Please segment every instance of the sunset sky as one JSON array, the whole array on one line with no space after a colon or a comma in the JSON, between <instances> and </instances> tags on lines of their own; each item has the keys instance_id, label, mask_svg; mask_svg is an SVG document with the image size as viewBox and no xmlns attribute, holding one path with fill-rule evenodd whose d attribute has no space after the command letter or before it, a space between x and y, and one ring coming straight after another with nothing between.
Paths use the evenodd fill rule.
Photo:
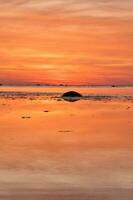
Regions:
<instances>
[{"instance_id":1,"label":"sunset sky","mask_svg":"<svg viewBox=\"0 0 133 200\"><path fill-rule=\"evenodd\" d=\"M16 84L35 83L54 83L58 84L62 83L71 84L133 84L133 0L49 0L0 0L0 83Z\"/></svg>"}]
</instances>

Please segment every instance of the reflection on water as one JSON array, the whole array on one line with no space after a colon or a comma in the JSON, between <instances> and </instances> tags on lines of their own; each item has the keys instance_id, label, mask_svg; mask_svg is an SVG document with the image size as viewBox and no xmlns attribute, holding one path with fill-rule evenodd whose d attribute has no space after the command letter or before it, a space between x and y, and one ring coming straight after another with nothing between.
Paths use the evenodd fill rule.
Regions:
<instances>
[{"instance_id":1,"label":"reflection on water","mask_svg":"<svg viewBox=\"0 0 133 200\"><path fill-rule=\"evenodd\" d=\"M73 104L59 99L55 99L51 97L47 98L32 97L29 95L24 98L12 97L10 93L10 98L3 96L0 97L0 183L0 199L12 200L32 200L40 200L44 199L49 200L57 199L68 200L102 200L106 199L115 200L130 200L133 196L133 122L133 101L128 99L102 99L95 101L94 99L77 101Z\"/></svg>"},{"instance_id":2,"label":"reflection on water","mask_svg":"<svg viewBox=\"0 0 133 200\"><path fill-rule=\"evenodd\" d=\"M80 100L84 98L81 97L62 97L63 100L70 102L75 102Z\"/></svg>"}]
</instances>

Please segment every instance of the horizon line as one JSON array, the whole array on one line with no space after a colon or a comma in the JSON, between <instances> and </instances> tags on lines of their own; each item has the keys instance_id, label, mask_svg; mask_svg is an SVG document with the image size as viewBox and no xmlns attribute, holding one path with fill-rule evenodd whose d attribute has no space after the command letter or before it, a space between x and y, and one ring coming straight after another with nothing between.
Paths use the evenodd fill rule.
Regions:
<instances>
[{"instance_id":1,"label":"horizon line","mask_svg":"<svg viewBox=\"0 0 133 200\"><path fill-rule=\"evenodd\" d=\"M35 86L39 87L44 86L53 86L68 87L70 86L81 87L85 86L90 87L106 87L104 86L113 87L133 87L133 84L56 84L52 83L54 84L48 83L33 83L29 84L27 83L19 84L11 83L13 84L3 83L5 84L0 84L1 88L3 86Z\"/></svg>"}]
</instances>

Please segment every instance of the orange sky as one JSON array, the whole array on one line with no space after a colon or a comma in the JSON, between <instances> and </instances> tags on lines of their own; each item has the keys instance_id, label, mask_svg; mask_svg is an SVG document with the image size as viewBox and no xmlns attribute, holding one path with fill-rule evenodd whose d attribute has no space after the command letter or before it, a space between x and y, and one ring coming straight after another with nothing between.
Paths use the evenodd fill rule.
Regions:
<instances>
[{"instance_id":1,"label":"orange sky","mask_svg":"<svg viewBox=\"0 0 133 200\"><path fill-rule=\"evenodd\" d=\"M121 0L37 0L0 0L0 82L3 83L14 84L33 83L37 82L46 83L91 84L133 84L133 0L119 1Z\"/></svg>"}]
</instances>

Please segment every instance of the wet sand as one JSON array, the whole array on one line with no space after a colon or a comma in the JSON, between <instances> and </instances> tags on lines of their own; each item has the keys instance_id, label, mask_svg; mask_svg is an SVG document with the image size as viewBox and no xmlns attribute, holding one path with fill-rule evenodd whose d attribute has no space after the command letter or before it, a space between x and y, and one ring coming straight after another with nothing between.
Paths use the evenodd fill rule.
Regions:
<instances>
[{"instance_id":1,"label":"wet sand","mask_svg":"<svg viewBox=\"0 0 133 200\"><path fill-rule=\"evenodd\" d=\"M0 187L0 200L40 200L44 199L49 200L54 200L58 199L67 200L119 200L133 200L133 119L133 100L128 98L120 99L105 99L107 98L82 100L71 103L57 98L33 96L15 96L5 94L0 96Z\"/></svg>"}]
</instances>

